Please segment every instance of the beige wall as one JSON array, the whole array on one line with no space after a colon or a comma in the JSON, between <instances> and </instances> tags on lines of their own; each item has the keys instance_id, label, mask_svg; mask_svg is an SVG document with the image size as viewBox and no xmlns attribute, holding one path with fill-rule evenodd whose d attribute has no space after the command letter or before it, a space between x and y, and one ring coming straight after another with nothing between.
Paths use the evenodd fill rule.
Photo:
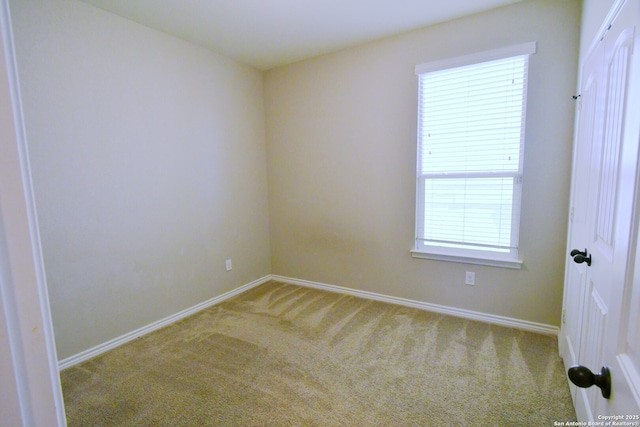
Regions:
<instances>
[{"instance_id":1,"label":"beige wall","mask_svg":"<svg viewBox=\"0 0 640 427\"><path fill-rule=\"evenodd\" d=\"M182 41L73 0L11 0L11 6L36 199L59 359L66 358L271 273L553 325L559 325L565 245L569 176L580 10L579 0L530 1L273 70L264 74ZM412 259L415 191L416 64L532 40L538 41L538 53L532 56L521 240L523 271ZM464 271L476 271L476 287L464 286ZM224 272L224 259L233 258L233 271Z\"/></svg>"},{"instance_id":2,"label":"beige wall","mask_svg":"<svg viewBox=\"0 0 640 427\"><path fill-rule=\"evenodd\" d=\"M16 0L10 2L38 214L58 355L62 359L117 337L269 274L270 258L262 73L167 35L133 23L74 0ZM233 258L233 271L225 273L224 260Z\"/></svg>"},{"instance_id":3,"label":"beige wall","mask_svg":"<svg viewBox=\"0 0 640 427\"><path fill-rule=\"evenodd\" d=\"M525 2L273 70L265 76L272 266L274 274L309 280L552 325L560 324L574 107L571 97L575 92L580 28L580 2L576 0L542 0ZM409 254L414 242L417 79L414 74L415 64L531 41L538 42L538 52L531 57L521 228L521 254L525 268L518 270L416 259ZM476 287L464 286L465 271L476 271Z\"/></svg>"}]
</instances>

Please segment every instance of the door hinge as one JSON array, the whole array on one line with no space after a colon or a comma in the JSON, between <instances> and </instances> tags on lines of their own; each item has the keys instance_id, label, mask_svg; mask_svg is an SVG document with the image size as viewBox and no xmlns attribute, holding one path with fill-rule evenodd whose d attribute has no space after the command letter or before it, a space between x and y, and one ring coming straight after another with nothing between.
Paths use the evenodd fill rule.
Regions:
<instances>
[{"instance_id":1,"label":"door hinge","mask_svg":"<svg viewBox=\"0 0 640 427\"><path fill-rule=\"evenodd\" d=\"M566 309L563 309L562 312L562 324L565 324L566 322Z\"/></svg>"}]
</instances>

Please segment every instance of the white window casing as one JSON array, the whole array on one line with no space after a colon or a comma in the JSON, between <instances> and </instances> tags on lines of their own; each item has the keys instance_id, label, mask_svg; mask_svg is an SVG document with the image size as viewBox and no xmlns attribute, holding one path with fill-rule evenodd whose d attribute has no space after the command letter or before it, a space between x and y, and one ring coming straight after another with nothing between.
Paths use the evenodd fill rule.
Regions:
<instances>
[{"instance_id":1,"label":"white window casing","mask_svg":"<svg viewBox=\"0 0 640 427\"><path fill-rule=\"evenodd\" d=\"M516 268L520 268L522 263L518 256L520 207L521 198L529 55L536 52L535 42L495 50L416 66L419 83L416 232L415 248L412 252L414 257Z\"/></svg>"}]
</instances>

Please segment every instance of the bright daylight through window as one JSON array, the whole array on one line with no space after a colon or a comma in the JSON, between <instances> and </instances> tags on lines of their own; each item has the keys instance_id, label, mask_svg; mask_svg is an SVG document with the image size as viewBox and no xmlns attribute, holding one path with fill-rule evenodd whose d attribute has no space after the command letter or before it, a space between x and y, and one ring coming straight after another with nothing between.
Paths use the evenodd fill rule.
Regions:
<instances>
[{"instance_id":1,"label":"bright daylight through window","mask_svg":"<svg viewBox=\"0 0 640 427\"><path fill-rule=\"evenodd\" d=\"M528 67L529 54L535 53L535 42L503 49L441 62L424 64L416 67L419 83L416 243L413 257L469 262L515 268L520 268L521 262L518 258L518 245Z\"/></svg>"}]
</instances>

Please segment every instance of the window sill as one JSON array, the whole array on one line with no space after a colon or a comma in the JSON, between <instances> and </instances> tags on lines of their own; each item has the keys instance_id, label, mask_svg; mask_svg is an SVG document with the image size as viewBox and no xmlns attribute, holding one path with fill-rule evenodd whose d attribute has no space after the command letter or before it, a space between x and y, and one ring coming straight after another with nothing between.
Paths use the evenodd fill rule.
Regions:
<instances>
[{"instance_id":1,"label":"window sill","mask_svg":"<svg viewBox=\"0 0 640 427\"><path fill-rule=\"evenodd\" d=\"M509 259L497 257L493 258L489 257L453 255L449 254L442 254L434 252L428 252L416 250L410 250L413 258L437 260L451 262L491 266L514 269L522 269L523 260L513 259Z\"/></svg>"}]
</instances>

